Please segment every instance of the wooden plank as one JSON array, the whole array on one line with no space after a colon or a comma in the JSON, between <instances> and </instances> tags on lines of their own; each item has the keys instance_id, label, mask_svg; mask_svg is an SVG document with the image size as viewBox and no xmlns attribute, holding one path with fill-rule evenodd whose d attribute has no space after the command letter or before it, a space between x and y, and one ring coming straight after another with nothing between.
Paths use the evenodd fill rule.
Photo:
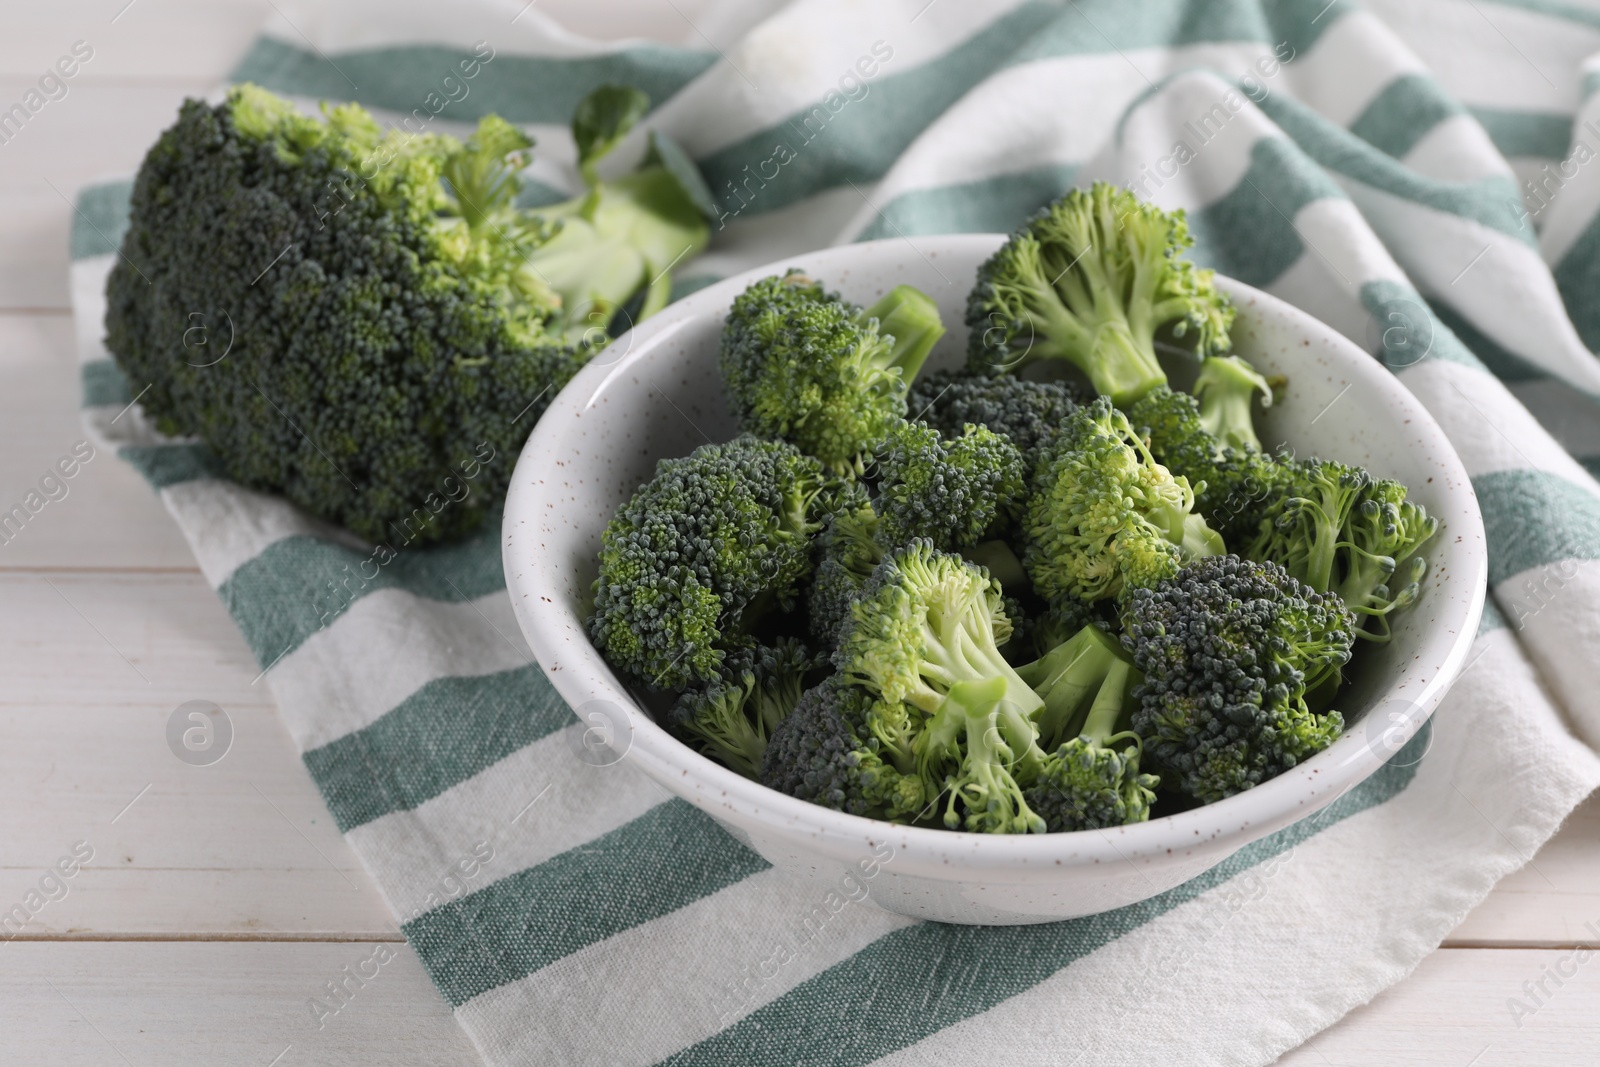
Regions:
<instances>
[{"instance_id":1,"label":"wooden plank","mask_svg":"<svg viewBox=\"0 0 1600 1067\"><path fill-rule=\"evenodd\" d=\"M197 1064L296 1067L306 1064L401 1067L476 1067L481 1062L409 949L400 944L12 944L0 954L0 1013L5 1035L0 1060L9 1064L160 1067ZM351 991L338 1013L319 1017L307 1004L313 997L329 998L325 984L343 979L345 967L377 975ZM363 964L380 948L393 958Z\"/></svg>"},{"instance_id":2,"label":"wooden plank","mask_svg":"<svg viewBox=\"0 0 1600 1067\"><path fill-rule=\"evenodd\" d=\"M1596 1063L1600 1040L1600 950L1581 956L1573 951L1502 949L1445 949L1433 954L1408 978L1276 1062L1282 1067L1394 1067L1577 1067ZM1558 967L1570 973L1559 986L1549 977ZM1513 997L1529 1010L1512 1009ZM1543 979L1545 992L1540 994L1536 985ZM1524 983L1534 986L1531 997Z\"/></svg>"},{"instance_id":3,"label":"wooden plank","mask_svg":"<svg viewBox=\"0 0 1600 1067\"><path fill-rule=\"evenodd\" d=\"M1479 907L1451 934L1444 944L1458 946L1511 944L1530 947L1558 947L1583 943L1600 944L1600 792L1580 806L1528 866L1502 880Z\"/></svg>"},{"instance_id":4,"label":"wooden plank","mask_svg":"<svg viewBox=\"0 0 1600 1067\"><path fill-rule=\"evenodd\" d=\"M0 572L37 569L126 568L195 570L195 560L180 532L146 481L108 450L101 450L65 484L66 497L48 503L14 536L0 544ZM59 459L85 438L80 417L81 392L70 318L63 314L0 314L0 513L24 501Z\"/></svg>"},{"instance_id":5,"label":"wooden plank","mask_svg":"<svg viewBox=\"0 0 1600 1067\"><path fill-rule=\"evenodd\" d=\"M29 937L393 937L397 931L386 904L331 820L274 708L258 670L222 605L198 575L0 575L0 641L8 681L0 697L0 809L35 813L0 835L0 913L16 905L77 842L86 842L95 856L67 885L67 896L35 910L23 932ZM234 735L225 755L208 766L190 765L175 755L167 736L174 710L189 700L213 701L226 712Z\"/></svg>"}]
</instances>

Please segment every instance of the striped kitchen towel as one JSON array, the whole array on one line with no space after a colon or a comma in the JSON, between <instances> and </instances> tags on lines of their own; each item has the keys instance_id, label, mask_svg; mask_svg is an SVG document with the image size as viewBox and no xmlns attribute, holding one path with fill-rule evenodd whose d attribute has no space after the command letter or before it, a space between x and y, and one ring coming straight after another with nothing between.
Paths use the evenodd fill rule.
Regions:
<instances>
[{"instance_id":1,"label":"striped kitchen towel","mask_svg":"<svg viewBox=\"0 0 1600 1067\"><path fill-rule=\"evenodd\" d=\"M416 952L488 1063L594 1065L1265 1064L1410 972L1504 874L1523 865L1600 779L1600 570L1600 362L1600 10L1561 0L986 0L740 2L684 25L687 47L577 40L521 2L405 8L371 1L277 21L252 47L235 75L300 98L355 98L393 121L410 113L463 56L491 54L467 94L430 122L456 133L491 109L528 128L540 143L532 178L556 194L578 187L565 122L579 96L609 80L639 85L656 101L650 120L694 154L721 203L712 249L680 271L682 288L833 242L1008 229L1070 186L1105 177L1190 214L1199 260L1311 311L1384 360L1447 429L1469 469L1487 521L1493 594L1468 668L1431 723L1378 774L1316 817L1254 844L1194 882L1117 912L1042 927L966 928L911 921L859 903L820 900L628 767L585 763L572 716L529 658L504 591L495 523L468 541L367 566L373 548L219 476L203 446L160 438L133 410L140 383L124 381L102 346L103 289L126 220L127 181L84 190L73 236L73 284L88 426L154 483L259 660L332 815L381 888Z\"/></svg>"}]
</instances>

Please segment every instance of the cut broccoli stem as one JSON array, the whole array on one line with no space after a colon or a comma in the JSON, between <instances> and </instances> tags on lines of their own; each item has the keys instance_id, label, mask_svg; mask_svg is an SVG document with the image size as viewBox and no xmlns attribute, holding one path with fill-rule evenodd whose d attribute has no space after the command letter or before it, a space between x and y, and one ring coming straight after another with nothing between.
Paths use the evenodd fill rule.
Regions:
<instances>
[{"instance_id":1,"label":"cut broccoli stem","mask_svg":"<svg viewBox=\"0 0 1600 1067\"><path fill-rule=\"evenodd\" d=\"M1204 360L1192 391L1199 400L1201 425L1221 443L1235 448L1260 451L1260 441L1254 429L1252 403L1256 394L1261 393L1263 407L1270 407L1273 400L1272 387L1268 380L1238 356L1211 356Z\"/></svg>"},{"instance_id":2,"label":"cut broccoli stem","mask_svg":"<svg viewBox=\"0 0 1600 1067\"><path fill-rule=\"evenodd\" d=\"M1115 724L1124 711L1131 712L1128 695L1138 676L1115 637L1091 624L1035 662L1018 667L1017 672L1043 700L1043 709L1036 718L1042 747L1048 751L1085 732L1104 738L1115 733ZM1095 717L1110 715L1106 723Z\"/></svg>"},{"instance_id":3,"label":"cut broccoli stem","mask_svg":"<svg viewBox=\"0 0 1600 1067\"><path fill-rule=\"evenodd\" d=\"M880 334L892 336L894 342L885 365L900 368L903 381L909 384L917 376L933 347L945 332L936 303L929 296L908 285L899 285L859 315L859 321L878 320Z\"/></svg>"},{"instance_id":4,"label":"cut broccoli stem","mask_svg":"<svg viewBox=\"0 0 1600 1067\"><path fill-rule=\"evenodd\" d=\"M1134 402L1155 388L1167 384L1167 376L1159 364L1152 346L1142 344L1134 338L1126 323L1104 322L1097 331L1097 340L1091 357L1084 360L1082 367L1098 393L1109 396L1116 405L1123 407Z\"/></svg>"}]
</instances>

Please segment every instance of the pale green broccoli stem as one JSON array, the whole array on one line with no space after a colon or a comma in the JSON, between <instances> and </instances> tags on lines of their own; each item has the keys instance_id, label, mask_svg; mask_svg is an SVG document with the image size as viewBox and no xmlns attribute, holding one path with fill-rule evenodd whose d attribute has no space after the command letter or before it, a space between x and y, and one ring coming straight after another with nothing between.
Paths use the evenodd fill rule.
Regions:
<instances>
[{"instance_id":1,"label":"pale green broccoli stem","mask_svg":"<svg viewBox=\"0 0 1600 1067\"><path fill-rule=\"evenodd\" d=\"M1201 425L1221 443L1237 449L1260 451L1261 445L1253 424L1252 403L1256 393L1261 394L1263 407L1270 407L1273 399L1272 388L1268 380L1238 356L1211 356L1203 361L1192 391L1199 401Z\"/></svg>"},{"instance_id":2,"label":"pale green broccoli stem","mask_svg":"<svg viewBox=\"0 0 1600 1067\"><path fill-rule=\"evenodd\" d=\"M1033 663L1017 668L1018 674L1043 698L1043 710L1036 716L1042 748L1049 750L1084 733L1098 739L1111 737L1125 706L1133 670L1116 639L1098 627L1090 625Z\"/></svg>"},{"instance_id":3,"label":"pale green broccoli stem","mask_svg":"<svg viewBox=\"0 0 1600 1067\"><path fill-rule=\"evenodd\" d=\"M1090 251L1064 267L1056 286L1068 308L1092 326L1087 345L1074 345L1067 355L1089 378L1097 393L1109 396L1119 408L1131 403L1168 380L1154 352L1154 294L1167 267L1164 240L1152 263L1152 253L1129 239L1139 254L1132 290L1125 297L1098 254L1098 234L1078 234L1072 245ZM1103 227L1107 235L1116 234L1116 223Z\"/></svg>"},{"instance_id":4,"label":"pale green broccoli stem","mask_svg":"<svg viewBox=\"0 0 1600 1067\"><path fill-rule=\"evenodd\" d=\"M902 380L908 384L916 377L933 347L945 332L936 303L927 295L908 285L901 285L892 290L876 303L859 314L858 321L865 323L873 318L877 320L880 334L892 337L893 344L884 366L900 369Z\"/></svg>"}]
</instances>

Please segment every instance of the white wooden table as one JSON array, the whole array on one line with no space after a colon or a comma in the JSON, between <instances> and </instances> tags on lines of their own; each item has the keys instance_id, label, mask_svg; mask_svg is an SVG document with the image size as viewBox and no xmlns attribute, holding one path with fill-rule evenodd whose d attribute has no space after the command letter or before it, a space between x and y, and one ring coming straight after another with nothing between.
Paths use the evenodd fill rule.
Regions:
<instances>
[{"instance_id":1,"label":"white wooden table","mask_svg":"<svg viewBox=\"0 0 1600 1067\"><path fill-rule=\"evenodd\" d=\"M332 824L244 644L159 502L130 468L102 453L0 555L0 914L23 902L55 863L83 841L94 856L9 942L0 934L0 1064L112 1065L476 1064L475 1054L403 941L378 893ZM50 465L82 437L67 297L68 196L99 175L131 172L184 96L210 90L235 61L271 8L271 0L134 0L67 0L25 6L13 0L0 18L0 107L10 105L77 39L96 50L69 90L0 150L0 510L20 500ZM1583 943L1600 944L1600 802L1589 802L1523 872L1508 878L1412 977L1281 1061L1299 1067L1339 1064L1540 1065L1600 1063L1600 962L1588 961L1559 987L1544 975ZM540 0L542 9L583 33L687 41L699 2L683 0ZM168 750L164 731L172 709L190 699L212 700L226 708L237 730L230 754L209 768L184 765ZM306 1003L328 981L372 952L371 942L394 942L400 957L320 1030ZM1506 1002L1543 978L1549 995L1536 1014L1514 1021Z\"/></svg>"}]
</instances>

